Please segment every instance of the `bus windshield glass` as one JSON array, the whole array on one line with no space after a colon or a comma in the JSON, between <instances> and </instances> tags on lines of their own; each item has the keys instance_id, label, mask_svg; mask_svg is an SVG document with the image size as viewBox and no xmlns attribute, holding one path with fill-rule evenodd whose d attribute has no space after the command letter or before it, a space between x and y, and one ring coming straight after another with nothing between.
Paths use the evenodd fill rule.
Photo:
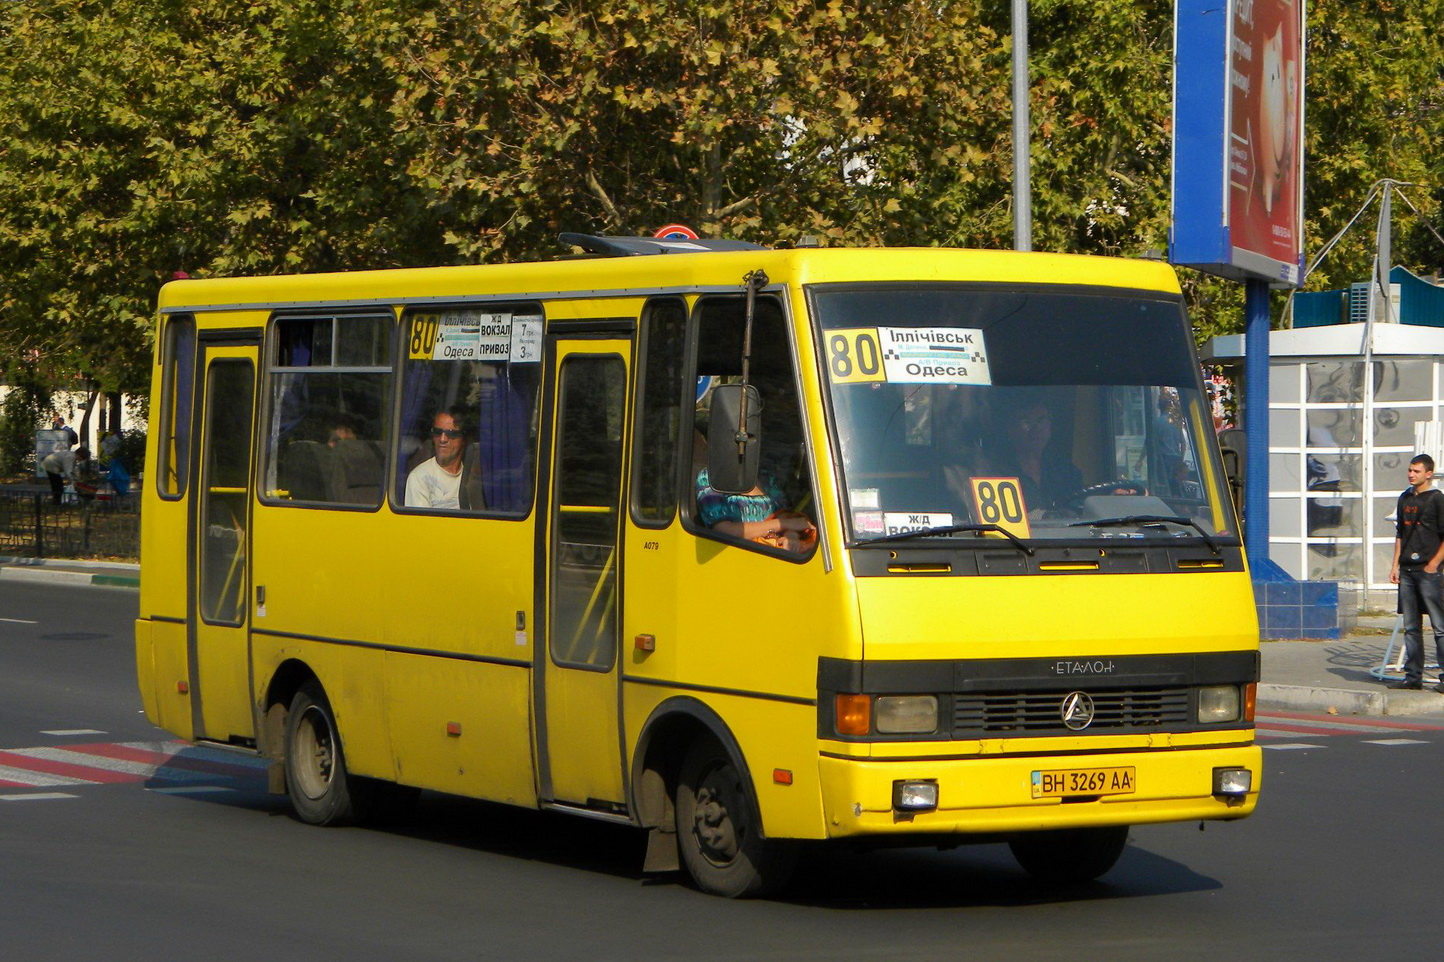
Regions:
<instances>
[{"instance_id":1,"label":"bus windshield glass","mask_svg":"<svg viewBox=\"0 0 1444 962\"><path fill-rule=\"evenodd\" d=\"M1027 541L1195 539L1212 545L1236 539L1236 519L1215 449L1212 408L1203 390L1186 317L1178 297L1142 292L942 285L818 285L809 290L827 376L831 425L840 459L849 540L853 543L902 538L920 546L951 532L950 546L978 536L957 530L982 527L988 544L1005 532Z\"/></svg>"}]
</instances>

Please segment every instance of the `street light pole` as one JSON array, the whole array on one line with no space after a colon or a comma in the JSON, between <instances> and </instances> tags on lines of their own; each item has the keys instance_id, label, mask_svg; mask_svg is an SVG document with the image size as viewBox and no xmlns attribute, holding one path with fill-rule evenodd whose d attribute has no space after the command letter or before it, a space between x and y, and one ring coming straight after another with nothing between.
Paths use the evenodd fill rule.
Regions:
<instances>
[{"instance_id":1,"label":"street light pole","mask_svg":"<svg viewBox=\"0 0 1444 962\"><path fill-rule=\"evenodd\" d=\"M1013 130L1014 176L1014 248L1019 251L1031 251L1030 115L1028 95L1028 65L1027 0L1012 0Z\"/></svg>"}]
</instances>

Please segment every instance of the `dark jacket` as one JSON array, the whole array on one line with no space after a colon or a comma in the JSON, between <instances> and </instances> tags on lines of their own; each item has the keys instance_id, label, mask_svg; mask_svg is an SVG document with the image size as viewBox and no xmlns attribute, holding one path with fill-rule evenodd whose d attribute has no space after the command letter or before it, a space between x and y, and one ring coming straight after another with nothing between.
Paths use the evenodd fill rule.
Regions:
<instances>
[{"instance_id":1,"label":"dark jacket","mask_svg":"<svg viewBox=\"0 0 1444 962\"><path fill-rule=\"evenodd\" d=\"M1400 567L1421 567L1427 564L1439 548L1441 541L1441 526L1444 522L1444 504L1440 504L1444 493L1432 488L1418 494L1411 485L1398 498L1396 517L1396 535L1401 543L1399 561Z\"/></svg>"}]
</instances>

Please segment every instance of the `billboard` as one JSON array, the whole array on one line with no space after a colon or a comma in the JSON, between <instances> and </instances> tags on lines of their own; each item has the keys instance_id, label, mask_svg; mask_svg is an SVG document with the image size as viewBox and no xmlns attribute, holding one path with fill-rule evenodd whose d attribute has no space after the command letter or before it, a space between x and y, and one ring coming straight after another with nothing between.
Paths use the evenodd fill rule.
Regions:
<instances>
[{"instance_id":1,"label":"billboard","mask_svg":"<svg viewBox=\"0 0 1444 962\"><path fill-rule=\"evenodd\" d=\"M1304 0L1177 0L1175 26L1173 213L1170 235L1170 261L1236 279L1260 278L1295 287L1301 282L1303 263L1302 209L1303 191L1302 150L1304 70Z\"/></svg>"}]
</instances>

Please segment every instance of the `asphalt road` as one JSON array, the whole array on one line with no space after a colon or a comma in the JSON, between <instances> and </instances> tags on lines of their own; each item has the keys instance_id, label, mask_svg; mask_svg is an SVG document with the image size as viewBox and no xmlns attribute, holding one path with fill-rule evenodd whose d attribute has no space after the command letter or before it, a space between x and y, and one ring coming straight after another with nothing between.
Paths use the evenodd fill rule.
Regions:
<instances>
[{"instance_id":1,"label":"asphalt road","mask_svg":"<svg viewBox=\"0 0 1444 962\"><path fill-rule=\"evenodd\" d=\"M732 902L701 895L674 877L643 878L640 835L617 827L426 793L415 821L397 830L311 828L290 819L284 799L266 795L259 770L224 764L210 776L200 754L165 779L113 773L108 783L0 788L0 960L406 960L899 959L904 960L1415 959L1435 956L1440 855L1434 840L1444 779L1444 729L1347 726L1349 719L1264 719L1265 795L1256 816L1242 823L1137 827L1119 865L1100 882L1071 892L1043 888L1020 872L1003 846L875 853L810 852L796 885L779 900ZM0 775L8 762L53 758L60 749L125 755L168 740L140 717L129 636L137 596L126 590L0 583Z\"/></svg>"}]
</instances>

